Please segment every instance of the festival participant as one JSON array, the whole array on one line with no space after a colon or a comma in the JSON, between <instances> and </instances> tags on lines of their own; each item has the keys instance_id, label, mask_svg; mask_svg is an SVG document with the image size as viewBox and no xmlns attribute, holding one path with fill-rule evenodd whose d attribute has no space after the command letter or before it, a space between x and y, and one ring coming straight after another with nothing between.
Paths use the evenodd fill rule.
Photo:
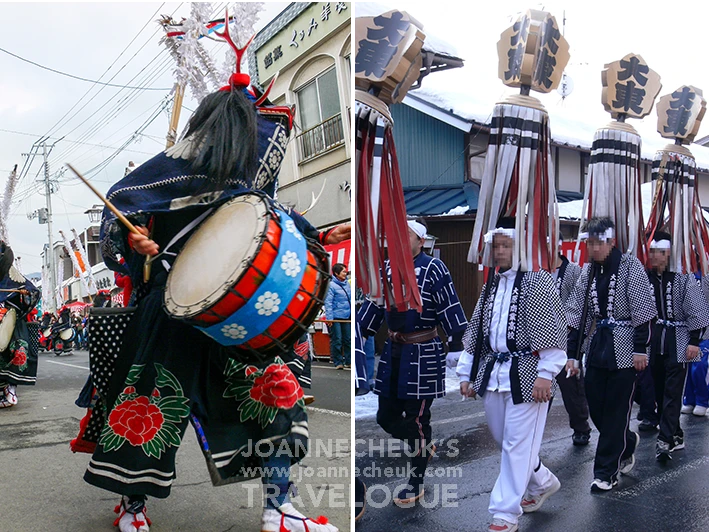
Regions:
<instances>
[{"instance_id":1,"label":"festival participant","mask_svg":"<svg viewBox=\"0 0 709 532\"><path fill-rule=\"evenodd\" d=\"M701 355L699 347L700 339L705 327L709 326L709 306L693 274L669 271L672 252L671 237L667 232L656 231L651 242L648 257L648 275L653 293L658 316L653 325L652 337L649 348L650 364L654 384L659 421L659 433L656 445L656 459L664 463L672 458L671 453L684 448L684 434L680 426L680 415L683 388L687 372L687 363L699 362Z\"/></svg>"},{"instance_id":2,"label":"festival participant","mask_svg":"<svg viewBox=\"0 0 709 532\"><path fill-rule=\"evenodd\" d=\"M462 349L462 336L467 323L448 269L443 262L426 254L423 250L427 229L424 220L408 221L410 245L419 289L423 303L422 312L393 308L388 311L369 300L364 303L356 317L363 336L374 336L385 320L388 326L388 340L380 359L374 391L380 397L376 421L387 433L406 442L412 453L410 482L394 498L394 503L401 506L409 506L424 495L423 483L427 464L432 453L431 405L434 399L445 395L445 360L442 342L438 336L437 325L441 326L449 340L449 356L456 358ZM385 266L384 283L389 281L389 262Z\"/></svg>"},{"instance_id":3,"label":"festival participant","mask_svg":"<svg viewBox=\"0 0 709 532\"><path fill-rule=\"evenodd\" d=\"M189 422L194 426L215 484L251 479L260 467L267 496L260 528L264 532L334 532L338 529L322 517L310 520L295 509L288 499L290 466L304 458L309 437L301 387L281 356L264 356L224 346L191 325L170 317L162 308L168 273L181 249L207 212L235 196L259 193L269 206L285 212L293 222L282 230L330 244L349 238L349 226L340 226L325 234L318 233L301 215L274 202L279 168L293 122L290 107L275 107L249 89L249 76L236 72L227 86L205 98L192 116L183 140L135 169L110 189L107 198L137 226L142 235L130 234L107 209L101 224L101 247L104 260L111 269L130 276L133 289L131 304L135 309L121 338L122 343L104 400L109 413L84 477L88 483L121 495L115 524L123 532L145 532L150 528L145 505L146 497L167 498L175 476L175 455ZM146 256L154 257L148 281L143 280ZM92 338L101 326L91 323ZM204 257L205 261L215 262L220 257Z\"/></svg>"},{"instance_id":4,"label":"festival participant","mask_svg":"<svg viewBox=\"0 0 709 532\"><path fill-rule=\"evenodd\" d=\"M38 333L38 323L28 323L26 319L39 300L40 291L13 266L14 257L12 249L4 242L0 242L0 408L12 407L18 403L17 385L35 385L37 373L39 338Z\"/></svg>"},{"instance_id":5,"label":"festival participant","mask_svg":"<svg viewBox=\"0 0 709 532\"><path fill-rule=\"evenodd\" d=\"M586 347L585 386L591 419L599 431L599 438L594 461L594 479L591 486L592 493L610 491L618 483L618 473L628 474L634 466L639 435L628 428L637 373L646 368L648 363L646 350L650 337L651 320L657 315L648 278L642 263L632 255L622 253L615 245L615 226L609 218L596 217L589 219L584 228L589 262L583 266L581 275L565 308L569 329L567 370L575 376L579 371L575 357L595 322L595 328Z\"/></svg>"},{"instance_id":6,"label":"festival participant","mask_svg":"<svg viewBox=\"0 0 709 532\"><path fill-rule=\"evenodd\" d=\"M557 376L556 380L562 395L564 406L569 416L570 427L573 431L572 438L573 445L580 446L589 445L591 429L588 421L589 413L582 378L573 378L563 369ZM564 307L581 273L581 268L576 264L569 261L567 257L560 253L557 258L554 272L552 273L561 299L562 307Z\"/></svg>"},{"instance_id":7,"label":"festival participant","mask_svg":"<svg viewBox=\"0 0 709 532\"><path fill-rule=\"evenodd\" d=\"M514 218L501 218L495 229L485 234L485 242L491 246L494 267L500 268L496 274L493 269L477 304L464 337L465 350L458 363L456 371L460 379L460 392L465 397L483 396L488 428L502 449L500 473L490 496L489 511L494 519L488 530L495 532L512 532L518 529L518 519L522 514L538 510L561 486L559 480L540 460L539 453L550 401L556 388L554 379L566 362L567 328L559 295L551 275L544 271L523 271L513 261L516 236Z\"/></svg>"}]
</instances>

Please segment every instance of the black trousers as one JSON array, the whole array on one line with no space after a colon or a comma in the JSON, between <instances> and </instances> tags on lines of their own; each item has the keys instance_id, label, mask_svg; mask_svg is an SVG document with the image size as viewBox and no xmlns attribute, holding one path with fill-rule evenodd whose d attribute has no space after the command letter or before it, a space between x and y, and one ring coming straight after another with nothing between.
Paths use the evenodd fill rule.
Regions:
<instances>
[{"instance_id":1,"label":"black trousers","mask_svg":"<svg viewBox=\"0 0 709 532\"><path fill-rule=\"evenodd\" d=\"M425 448L431 440L432 434L430 409L434 398L422 399L401 399L397 397L384 397L380 395L378 404L377 423L390 435L407 443L411 451L415 451L422 456L427 456ZM394 394L397 389L397 385L400 371L400 358L393 357L392 361L391 384L390 389Z\"/></svg>"},{"instance_id":2,"label":"black trousers","mask_svg":"<svg viewBox=\"0 0 709 532\"><path fill-rule=\"evenodd\" d=\"M637 442L629 429L629 423L636 378L635 368L611 370L594 367L586 367L585 387L591 419L600 433L594 463L594 478L609 481L616 478L621 460L628 458L634 453Z\"/></svg>"},{"instance_id":3,"label":"black trousers","mask_svg":"<svg viewBox=\"0 0 709 532\"><path fill-rule=\"evenodd\" d=\"M656 390L654 382L654 378L651 369L648 367L637 374L636 387L634 398L635 402L639 405L639 418L646 420L656 425L659 423L659 417L658 406L660 403L656 402Z\"/></svg>"},{"instance_id":4,"label":"black trousers","mask_svg":"<svg viewBox=\"0 0 709 532\"><path fill-rule=\"evenodd\" d=\"M565 368L556 378L562 396L564 405L569 416L570 428L576 432L589 432L590 428L588 420L589 416L589 410L584 387L584 380L579 378L573 377L567 378Z\"/></svg>"},{"instance_id":5,"label":"black trousers","mask_svg":"<svg viewBox=\"0 0 709 532\"><path fill-rule=\"evenodd\" d=\"M682 397L687 371L686 364L680 364L672 356L664 355L656 355L651 357L650 367L653 378L658 411L660 432L657 438L673 446L673 436L683 434L680 425L680 415L682 404Z\"/></svg>"}]
</instances>

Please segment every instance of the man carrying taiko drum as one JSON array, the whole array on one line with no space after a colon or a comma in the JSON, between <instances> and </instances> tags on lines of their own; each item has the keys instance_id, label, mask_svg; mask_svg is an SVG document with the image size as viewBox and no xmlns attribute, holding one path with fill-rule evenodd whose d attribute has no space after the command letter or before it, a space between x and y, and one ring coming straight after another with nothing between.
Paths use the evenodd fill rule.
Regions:
<instances>
[{"instance_id":1,"label":"man carrying taiko drum","mask_svg":"<svg viewBox=\"0 0 709 532\"><path fill-rule=\"evenodd\" d=\"M135 169L110 189L107 199L137 227L141 234L130 233L107 208L101 224L101 251L108 267L131 277L133 288L130 306L136 308L122 332L107 321L92 321L90 334L102 335L105 350L117 342L115 365L108 373L92 362L92 377L107 410L101 427L81 427L100 433L84 479L91 484L121 495L115 524L123 532L145 532L150 529L145 507L146 497L167 498L175 476L175 455L189 422L194 426L214 484L248 480L260 469L266 495L261 531L337 532L324 516L312 520L299 513L289 501L289 467L302 459L307 452L308 428L302 389L286 365L289 348L309 323L292 326L300 315L309 316L318 310L317 300L328 282L318 273L328 265L319 245L336 243L349 238L349 224L321 234L296 212L287 210L274 201L278 174L292 126L292 108L271 106L265 95L255 96L248 75L236 71L227 86L205 98L191 118L183 140ZM183 310L188 319L175 318L184 300L205 287L225 285L224 270L240 266L243 276L210 311L202 300ZM239 319L225 318L218 306L228 299L242 299ZM302 309L283 294L308 287L313 300ZM214 237L221 245L209 248L209 240L186 247L186 242L200 232ZM182 285L167 282L171 271L183 273ZM289 330L281 339L273 332ZM240 252L243 261L232 262ZM199 317L201 330L194 325Z\"/></svg>"}]
</instances>

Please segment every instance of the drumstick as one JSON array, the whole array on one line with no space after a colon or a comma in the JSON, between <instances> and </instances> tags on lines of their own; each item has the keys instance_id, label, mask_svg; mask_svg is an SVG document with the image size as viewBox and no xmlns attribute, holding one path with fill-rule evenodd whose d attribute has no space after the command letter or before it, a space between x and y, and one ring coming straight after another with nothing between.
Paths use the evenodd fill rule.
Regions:
<instances>
[{"instance_id":1,"label":"drumstick","mask_svg":"<svg viewBox=\"0 0 709 532\"><path fill-rule=\"evenodd\" d=\"M133 233L137 235L143 235L116 207L81 174L69 163L65 163L67 167L75 173L94 193L106 206L110 210L114 213L119 220Z\"/></svg>"},{"instance_id":2,"label":"drumstick","mask_svg":"<svg viewBox=\"0 0 709 532\"><path fill-rule=\"evenodd\" d=\"M144 236L121 212L76 169L69 163L65 163L67 167L75 173L80 180L84 182L105 205L108 209L112 211L121 222L134 234ZM144 265L144 282L147 283L150 276L151 257L146 257Z\"/></svg>"}]
</instances>

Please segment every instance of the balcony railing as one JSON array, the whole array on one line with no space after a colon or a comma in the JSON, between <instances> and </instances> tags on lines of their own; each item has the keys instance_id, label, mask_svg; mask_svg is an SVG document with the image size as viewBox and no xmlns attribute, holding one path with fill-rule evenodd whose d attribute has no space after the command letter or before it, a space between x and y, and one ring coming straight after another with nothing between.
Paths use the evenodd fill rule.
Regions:
<instances>
[{"instance_id":1,"label":"balcony railing","mask_svg":"<svg viewBox=\"0 0 709 532\"><path fill-rule=\"evenodd\" d=\"M305 161L328 151L344 143L344 134L342 124L342 116L341 113L328 119L314 127L305 131L298 136L301 156L301 162Z\"/></svg>"}]
</instances>

